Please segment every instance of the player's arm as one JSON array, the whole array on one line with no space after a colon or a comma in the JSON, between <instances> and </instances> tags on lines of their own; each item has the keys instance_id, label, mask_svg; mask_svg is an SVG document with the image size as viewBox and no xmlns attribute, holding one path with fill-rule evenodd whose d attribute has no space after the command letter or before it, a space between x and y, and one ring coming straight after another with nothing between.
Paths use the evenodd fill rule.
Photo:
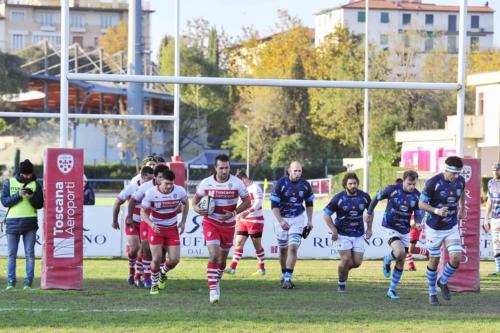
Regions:
<instances>
[{"instance_id":1,"label":"player's arm","mask_svg":"<svg viewBox=\"0 0 500 333\"><path fill-rule=\"evenodd\" d=\"M483 224L483 228L485 232L489 232L490 230L490 218L492 211L492 203L491 198L488 197L488 199L486 203L486 209L485 216Z\"/></svg>"},{"instance_id":2,"label":"player's arm","mask_svg":"<svg viewBox=\"0 0 500 333\"><path fill-rule=\"evenodd\" d=\"M243 219L247 217L250 214L258 210L262 209L263 199L263 193L259 191L255 193L254 194L254 200L252 205L247 209L238 214L238 218L242 218Z\"/></svg>"},{"instance_id":3,"label":"player's arm","mask_svg":"<svg viewBox=\"0 0 500 333\"><path fill-rule=\"evenodd\" d=\"M121 198L116 198L116 199L113 206L112 215L112 228L118 230L120 229L118 221L119 212L120 210L120 206L125 202L120 199Z\"/></svg>"},{"instance_id":4,"label":"player's arm","mask_svg":"<svg viewBox=\"0 0 500 333\"><path fill-rule=\"evenodd\" d=\"M465 204L465 188L462 192L460 197L459 200L458 214L457 215L458 219L462 219L465 218L465 211L466 213Z\"/></svg>"},{"instance_id":5,"label":"player's arm","mask_svg":"<svg viewBox=\"0 0 500 333\"><path fill-rule=\"evenodd\" d=\"M133 225L133 215L137 202L133 195L131 196L128 202L127 213L125 223L129 225ZM141 211L141 218L142 216L142 209Z\"/></svg>"},{"instance_id":6,"label":"player's arm","mask_svg":"<svg viewBox=\"0 0 500 333\"><path fill-rule=\"evenodd\" d=\"M288 224L284 219L280 212L281 197L281 193L279 191L279 182L277 182L274 186L273 190L270 196L272 212L278 222L283 230L287 230L289 229L289 225Z\"/></svg>"},{"instance_id":7,"label":"player's arm","mask_svg":"<svg viewBox=\"0 0 500 333\"><path fill-rule=\"evenodd\" d=\"M373 217L374 211L379 201L386 199L384 196L384 191L379 191L371 202L367 210L365 217L365 222L368 223L368 221L373 222Z\"/></svg>"},{"instance_id":8,"label":"player's arm","mask_svg":"<svg viewBox=\"0 0 500 333\"><path fill-rule=\"evenodd\" d=\"M208 211L207 209L203 209L199 207L199 203L203 195L196 193L194 197L193 198L193 210L198 214L203 216L207 216L208 215Z\"/></svg>"},{"instance_id":9,"label":"player's arm","mask_svg":"<svg viewBox=\"0 0 500 333\"><path fill-rule=\"evenodd\" d=\"M420 199L418 204L420 209L428 213L440 216L442 217L446 217L448 212L448 208L446 207L439 208L431 206L429 203L430 203L430 199L434 192L433 188L434 186L433 182L428 181L427 182L420 196Z\"/></svg>"},{"instance_id":10,"label":"player's arm","mask_svg":"<svg viewBox=\"0 0 500 333\"><path fill-rule=\"evenodd\" d=\"M372 230L373 218L368 218L366 213L364 216L365 223L366 221L366 226L365 237L366 239L370 239L373 233ZM370 207L371 203L371 198L367 193L366 196L366 206L364 207Z\"/></svg>"},{"instance_id":11,"label":"player's arm","mask_svg":"<svg viewBox=\"0 0 500 333\"><path fill-rule=\"evenodd\" d=\"M147 209L143 207L142 209L141 207L141 217L144 222L153 229L154 232L159 232L159 227L150 219L149 214L149 209Z\"/></svg>"},{"instance_id":12,"label":"player's arm","mask_svg":"<svg viewBox=\"0 0 500 333\"><path fill-rule=\"evenodd\" d=\"M323 219L329 228L332 234L332 240L335 241L338 239L338 231L334 222L332 218L333 214L337 211L338 207L336 197L335 197L330 200L330 201L327 206L323 209Z\"/></svg>"},{"instance_id":13,"label":"player's arm","mask_svg":"<svg viewBox=\"0 0 500 333\"><path fill-rule=\"evenodd\" d=\"M307 226L312 229L313 225L313 221L312 220L314 208L313 206L314 204L314 194L312 188L308 182L308 195L305 199L306 212L307 218L308 219Z\"/></svg>"},{"instance_id":14,"label":"player's arm","mask_svg":"<svg viewBox=\"0 0 500 333\"><path fill-rule=\"evenodd\" d=\"M189 201L186 195L186 199L183 203L182 201L182 211L181 220L179 224L178 223L179 234L182 234L184 231L187 218L189 210Z\"/></svg>"}]
</instances>

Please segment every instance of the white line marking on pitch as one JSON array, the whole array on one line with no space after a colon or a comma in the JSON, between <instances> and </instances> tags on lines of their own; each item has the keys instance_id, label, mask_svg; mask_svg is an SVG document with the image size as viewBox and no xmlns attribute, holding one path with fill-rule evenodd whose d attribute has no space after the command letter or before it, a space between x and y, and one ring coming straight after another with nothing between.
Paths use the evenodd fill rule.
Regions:
<instances>
[{"instance_id":1,"label":"white line marking on pitch","mask_svg":"<svg viewBox=\"0 0 500 333\"><path fill-rule=\"evenodd\" d=\"M42 308L0 308L0 312L26 311L29 312L45 312L43 311L52 312L80 312L84 313L95 312L107 312L111 313L130 312L144 312L148 310L143 308L127 309L103 309L81 310L73 310L65 308L66 309L58 308L60 309Z\"/></svg>"}]
</instances>

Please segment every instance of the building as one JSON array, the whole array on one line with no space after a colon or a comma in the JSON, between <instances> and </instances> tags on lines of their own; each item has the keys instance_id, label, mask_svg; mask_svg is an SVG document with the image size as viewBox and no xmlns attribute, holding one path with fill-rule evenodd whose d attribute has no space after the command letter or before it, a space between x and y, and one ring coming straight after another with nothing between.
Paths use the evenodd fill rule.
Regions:
<instances>
[{"instance_id":1,"label":"building","mask_svg":"<svg viewBox=\"0 0 500 333\"><path fill-rule=\"evenodd\" d=\"M423 3L419 0L369 0L370 9L369 16L369 42L381 48L394 50L398 43L402 43L405 48L415 47L417 52L425 52L437 47L447 49L449 53L458 53L458 38L459 6L448 6ZM338 7L322 10L316 14L315 23L315 45L318 46L325 41L326 36L333 32L337 25L349 28L355 34L364 35L365 29L365 1L357 1L351 0L346 4ZM466 23L467 35L467 47L474 46L481 50L493 47L494 21L494 11L486 2L484 6L469 6ZM411 41L408 35L413 32L421 37L416 44Z\"/></svg>"},{"instance_id":2,"label":"building","mask_svg":"<svg viewBox=\"0 0 500 333\"><path fill-rule=\"evenodd\" d=\"M60 27L61 9L60 0L1 0L0 5L0 50L4 52L15 52L46 40L54 47L59 48L61 43L61 31ZM105 33L107 29L121 22L128 23L128 0L70 0L70 44L77 43L83 48L87 50L96 48L100 37ZM150 11L148 3L143 3L143 42L145 51L150 49Z\"/></svg>"},{"instance_id":3,"label":"building","mask_svg":"<svg viewBox=\"0 0 500 333\"><path fill-rule=\"evenodd\" d=\"M476 105L474 115L466 115L464 123L465 127L464 136L464 155L481 159L481 175L486 177L491 175L491 165L500 160L500 72L490 72L481 74L469 75L467 79L467 85L476 87ZM457 121L457 116L448 116L445 128L436 130L404 131L396 131L396 141L402 143L401 158L401 166L416 169L423 174L428 173L432 174L440 171L440 159L456 154L455 146Z\"/></svg>"}]
</instances>

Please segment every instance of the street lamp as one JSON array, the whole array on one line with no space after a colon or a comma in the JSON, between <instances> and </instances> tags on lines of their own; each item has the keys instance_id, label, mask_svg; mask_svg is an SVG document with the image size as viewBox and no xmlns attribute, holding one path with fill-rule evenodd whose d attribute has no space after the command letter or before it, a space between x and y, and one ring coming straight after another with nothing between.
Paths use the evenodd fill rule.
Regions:
<instances>
[{"instance_id":1,"label":"street lamp","mask_svg":"<svg viewBox=\"0 0 500 333\"><path fill-rule=\"evenodd\" d=\"M246 150L246 173L249 178L250 176L249 170L250 146L250 129L248 125L244 124L243 125L247 130Z\"/></svg>"}]
</instances>

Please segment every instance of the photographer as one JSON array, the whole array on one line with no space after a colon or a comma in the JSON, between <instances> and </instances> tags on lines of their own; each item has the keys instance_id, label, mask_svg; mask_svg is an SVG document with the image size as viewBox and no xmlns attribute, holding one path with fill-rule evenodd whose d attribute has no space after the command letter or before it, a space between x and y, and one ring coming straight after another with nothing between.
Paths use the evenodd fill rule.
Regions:
<instances>
[{"instance_id":1,"label":"photographer","mask_svg":"<svg viewBox=\"0 0 500 333\"><path fill-rule=\"evenodd\" d=\"M33 164L27 159L20 163L19 173L5 182L3 186L1 201L8 210L5 222L6 226L6 233L8 245L8 266L7 271L8 279L7 290L15 288L16 282L16 260L19 242L21 235L23 238L26 260L26 274L24 280L24 289L31 289L34 275L34 268L35 262L34 249L36 238L36 232L38 228L37 214L37 210L43 207L44 202L42 189L42 185L36 181Z\"/></svg>"}]
</instances>

